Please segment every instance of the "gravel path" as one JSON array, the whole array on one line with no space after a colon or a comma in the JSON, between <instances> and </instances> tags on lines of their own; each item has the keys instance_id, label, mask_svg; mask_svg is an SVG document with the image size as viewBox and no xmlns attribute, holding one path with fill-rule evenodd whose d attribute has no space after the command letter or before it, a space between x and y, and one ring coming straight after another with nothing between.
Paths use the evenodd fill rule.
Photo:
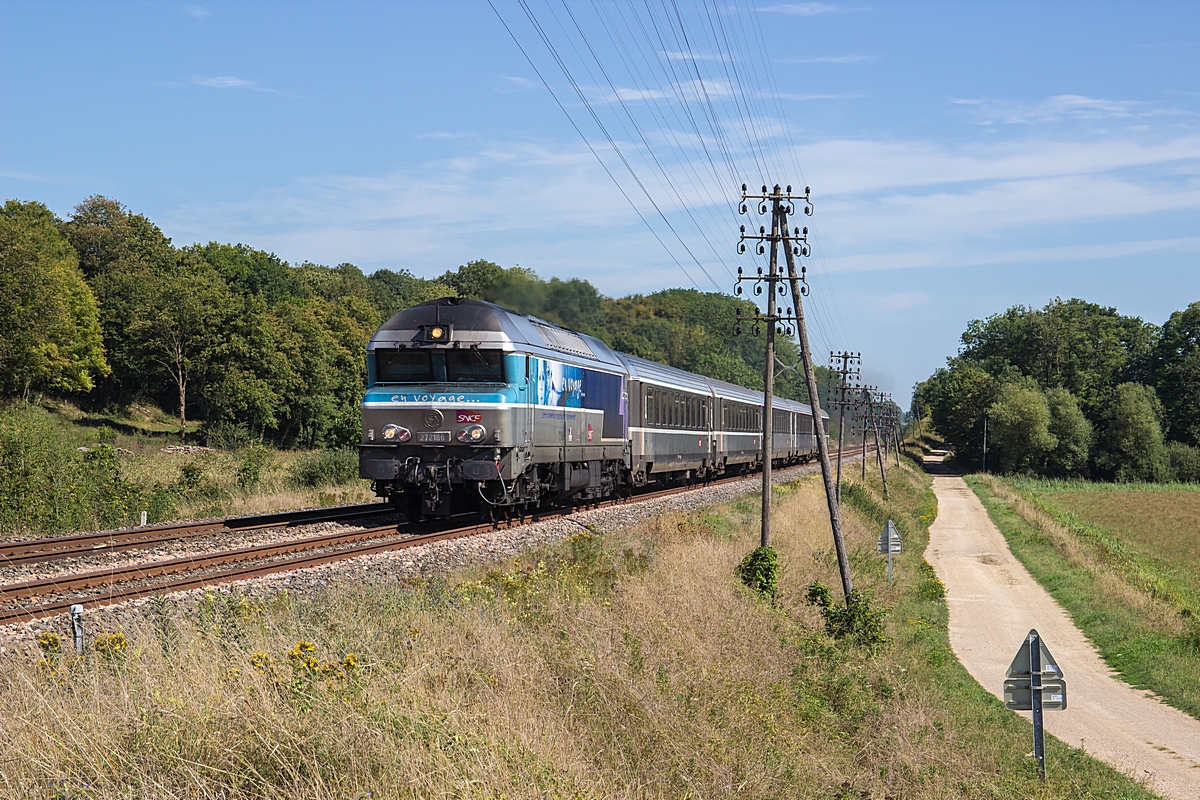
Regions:
<instances>
[{"instance_id":1,"label":"gravel path","mask_svg":"<svg viewBox=\"0 0 1200 800\"><path fill-rule=\"evenodd\" d=\"M1011 553L1002 534L991 521L979 499L959 476L935 475L933 485L939 508L925 556L946 585L951 646L959 660L984 688L1002 699L1005 672L1030 628L1036 628L1061 667L1067 683L1067 710L1044 712L1045 728L1067 744L1079 747L1139 780L1147 779L1152 790L1167 798L1200 798L1200 721L1121 681L1101 659L1096 649L1043 587L1037 583Z\"/></svg>"},{"instance_id":2,"label":"gravel path","mask_svg":"<svg viewBox=\"0 0 1200 800\"><path fill-rule=\"evenodd\" d=\"M695 489L660 498L577 512L568 516L406 549L366 555L326 565L170 594L173 607L189 608L207 591L230 592L236 589L249 597L285 591L299 597L365 575L409 579L508 560L527 550L558 542L581 530L611 533L665 513L697 510L761 490L761 475L738 481ZM63 616L0 627L0 656L13 650L35 652L34 640L39 631L54 630L69 641L69 621ZM84 611L87 631L113 630L135 622L149 599L143 598ZM277 541L351 528L350 524L327 523L235 534L239 547L261 541ZM146 562L148 553L155 553L157 558L173 558L192 553L211 552L199 538L144 551L108 554L112 565ZM772 483L783 483L820 471L817 463L773 471ZM223 532L212 537L201 537L222 549L230 549L229 534ZM28 572L22 580L49 574L49 570L43 569ZM72 569L63 568L62 572L80 572L79 563ZM384 524L371 517L370 525ZM366 521L353 525L367 527Z\"/></svg>"}]
</instances>

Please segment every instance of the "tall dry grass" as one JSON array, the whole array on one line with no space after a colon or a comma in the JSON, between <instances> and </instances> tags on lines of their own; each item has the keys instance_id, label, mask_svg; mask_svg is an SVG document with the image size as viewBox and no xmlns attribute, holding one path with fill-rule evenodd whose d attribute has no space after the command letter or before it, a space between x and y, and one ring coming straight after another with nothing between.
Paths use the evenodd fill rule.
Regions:
<instances>
[{"instance_id":1,"label":"tall dry grass","mask_svg":"<svg viewBox=\"0 0 1200 800\"><path fill-rule=\"evenodd\" d=\"M818 613L802 600L810 580L837 585L820 484L812 479L779 490L774 529L782 563L781 599L770 605L737 583L733 568L758 539L754 498L704 512L660 517L605 539L582 532L566 544L491 568L407 585L367 574L313 597L210 595L186 615L162 600L124 631L130 644L78 660L51 653L42 663L11 657L0 679L0 784L9 796L181 798L530 797L1145 797L1133 784L1062 747L1050 752L1060 777L1042 785L1027 760L1026 724L981 691L947 654L943 603L915 597L926 576L919 556L925 529L915 510L928 493L921 477L903 469L893 483L896 501L871 507L897 516L911 547L897 562L897 584L888 588L874 550L875 522L848 511L847 534L858 583L890 607L891 644L863 649L825 636Z\"/></svg>"}]
</instances>

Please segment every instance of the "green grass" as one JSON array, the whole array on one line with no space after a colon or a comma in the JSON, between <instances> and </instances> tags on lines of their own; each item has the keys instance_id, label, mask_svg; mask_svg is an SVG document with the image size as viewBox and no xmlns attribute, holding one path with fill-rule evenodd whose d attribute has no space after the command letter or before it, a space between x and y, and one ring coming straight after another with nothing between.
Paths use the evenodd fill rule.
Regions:
<instances>
[{"instance_id":1,"label":"green grass","mask_svg":"<svg viewBox=\"0 0 1200 800\"><path fill-rule=\"evenodd\" d=\"M1043 495L1022 491L999 479L969 475L965 479L981 499L990 516L1005 537L1013 554L1065 609L1097 647L1103 659L1133 687L1153 691L1170 704L1197 718L1200 714L1200 638L1197 629L1194 592L1188 581L1180 580L1174 568L1132 546L1130 542L1055 506L1052 491Z\"/></svg>"}]
</instances>

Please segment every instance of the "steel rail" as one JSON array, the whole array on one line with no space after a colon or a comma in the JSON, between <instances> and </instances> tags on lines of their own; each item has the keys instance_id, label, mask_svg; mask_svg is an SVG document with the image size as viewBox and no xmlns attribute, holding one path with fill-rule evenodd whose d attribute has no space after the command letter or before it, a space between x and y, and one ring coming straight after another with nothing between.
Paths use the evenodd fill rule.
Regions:
<instances>
[{"instance_id":1,"label":"steel rail","mask_svg":"<svg viewBox=\"0 0 1200 800\"><path fill-rule=\"evenodd\" d=\"M0 543L0 566L34 563L88 555L101 552L148 548L158 544L206 535L218 531L244 531L354 518L396 511L389 503L370 503L193 522L141 527Z\"/></svg>"}]
</instances>

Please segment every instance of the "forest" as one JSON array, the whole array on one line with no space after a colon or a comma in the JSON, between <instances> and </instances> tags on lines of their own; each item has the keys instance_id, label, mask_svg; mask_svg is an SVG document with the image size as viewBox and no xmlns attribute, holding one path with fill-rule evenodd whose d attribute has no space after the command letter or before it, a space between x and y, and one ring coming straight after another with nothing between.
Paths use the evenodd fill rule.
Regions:
<instances>
[{"instance_id":1,"label":"forest","mask_svg":"<svg viewBox=\"0 0 1200 800\"><path fill-rule=\"evenodd\" d=\"M986 423L988 470L1060 478L1083 477L1116 481L1200 482L1200 301L1174 313L1160 326L1084 300L1053 300L1040 309L1017 306L983 320L971 320L962 336L959 352L914 390L913 413L927 415L966 466L983 467Z\"/></svg>"},{"instance_id":2,"label":"forest","mask_svg":"<svg viewBox=\"0 0 1200 800\"><path fill-rule=\"evenodd\" d=\"M733 335L739 302L727 295L678 289L621 298L607 298L585 279L543 279L531 270L476 260L429 279L383 268L368 275L349 262L332 267L305 262L295 265L246 244L175 245L150 219L98 194L81 202L64 221L39 202L7 201L0 212L0 398L30 402L41 396L64 397L84 409L120 409L134 402L149 403L178 416L181 436L190 422L201 422L199 437L233 429L281 447L333 447L359 441L358 403L365 385L364 346L379 324L403 308L443 295L487 300L598 336L615 349L754 388L761 388L764 358L761 338ZM800 400L808 395L795 372L785 372L777 384L776 393ZM794 342L779 340L779 358L788 364L799 360Z\"/></svg>"}]
</instances>

